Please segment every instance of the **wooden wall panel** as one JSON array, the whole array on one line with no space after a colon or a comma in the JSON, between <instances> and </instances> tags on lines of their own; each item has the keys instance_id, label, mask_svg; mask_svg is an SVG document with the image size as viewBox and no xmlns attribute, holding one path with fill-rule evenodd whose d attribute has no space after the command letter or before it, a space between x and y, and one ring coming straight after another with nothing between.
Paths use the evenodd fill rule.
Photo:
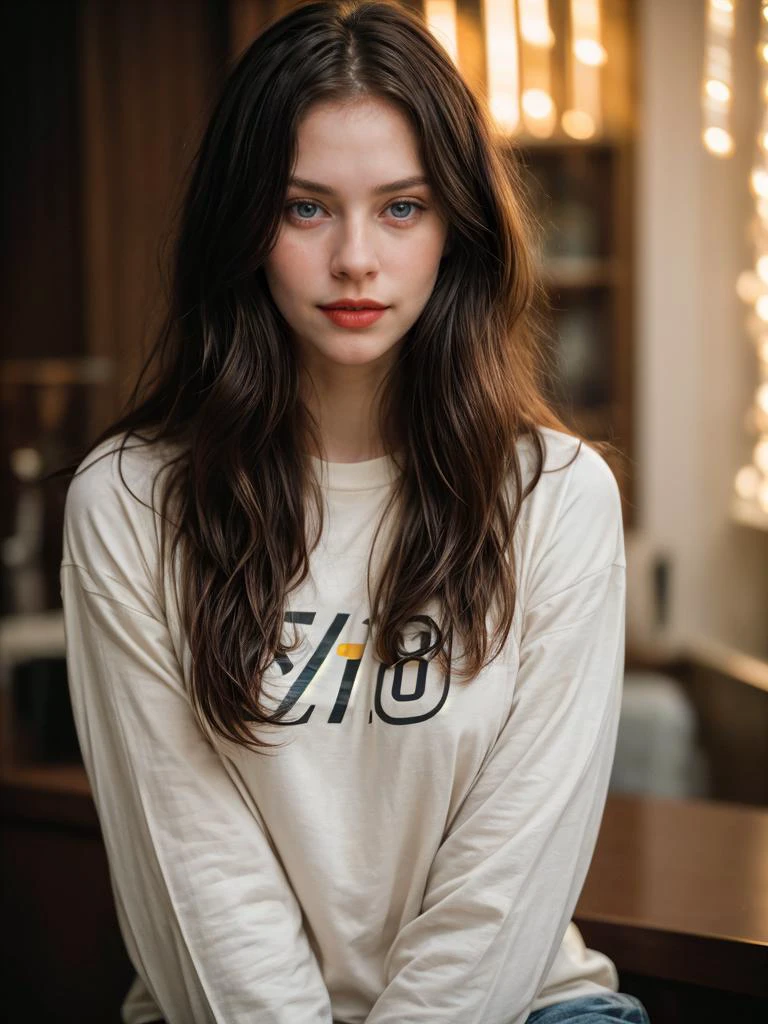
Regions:
<instances>
[{"instance_id":1,"label":"wooden wall panel","mask_svg":"<svg viewBox=\"0 0 768 1024\"><path fill-rule=\"evenodd\" d=\"M76 47L77 5L72 1L57 3L31 0L0 5L0 36L5 42L0 74L0 127L3 156L0 167L0 250L2 254L0 359L77 355L83 350L82 307L79 151L80 147Z\"/></svg>"},{"instance_id":2,"label":"wooden wall panel","mask_svg":"<svg viewBox=\"0 0 768 1024\"><path fill-rule=\"evenodd\" d=\"M114 360L115 370L112 387L103 390L92 411L93 432L115 416L128 394L156 332L164 307L164 283L160 267L174 224L174 213L180 200L183 179L195 151L225 70L227 47L226 7L206 0L83 0L81 27L81 91L83 119L85 314L88 351Z\"/></svg>"},{"instance_id":3,"label":"wooden wall panel","mask_svg":"<svg viewBox=\"0 0 768 1024\"><path fill-rule=\"evenodd\" d=\"M229 25L230 53L232 57L238 56L271 21L292 6L284 0L230 0L229 9Z\"/></svg>"}]
</instances>

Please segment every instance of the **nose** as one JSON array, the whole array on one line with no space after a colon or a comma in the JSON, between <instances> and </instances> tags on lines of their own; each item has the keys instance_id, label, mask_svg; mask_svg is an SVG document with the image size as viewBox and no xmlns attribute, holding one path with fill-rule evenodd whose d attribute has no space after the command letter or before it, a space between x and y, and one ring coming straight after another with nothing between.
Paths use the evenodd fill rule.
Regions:
<instances>
[{"instance_id":1,"label":"nose","mask_svg":"<svg viewBox=\"0 0 768 1024\"><path fill-rule=\"evenodd\" d=\"M378 271L379 263L375 240L375 228L365 221L362 216L342 222L334 239L331 260L331 271L333 275L353 279L362 279Z\"/></svg>"}]
</instances>

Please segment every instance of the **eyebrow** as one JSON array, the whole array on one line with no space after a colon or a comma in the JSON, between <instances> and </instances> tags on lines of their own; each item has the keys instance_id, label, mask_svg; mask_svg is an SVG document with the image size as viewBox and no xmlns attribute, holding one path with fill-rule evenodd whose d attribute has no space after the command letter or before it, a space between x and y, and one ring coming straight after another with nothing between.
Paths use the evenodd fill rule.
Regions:
<instances>
[{"instance_id":1,"label":"eyebrow","mask_svg":"<svg viewBox=\"0 0 768 1024\"><path fill-rule=\"evenodd\" d=\"M380 185L373 189L374 194L385 194L398 191L403 191L419 185L429 185L429 180L424 176L412 176L391 183ZM332 196L337 195L335 190L324 184L293 176L289 181L289 187L294 186L321 194Z\"/></svg>"}]
</instances>

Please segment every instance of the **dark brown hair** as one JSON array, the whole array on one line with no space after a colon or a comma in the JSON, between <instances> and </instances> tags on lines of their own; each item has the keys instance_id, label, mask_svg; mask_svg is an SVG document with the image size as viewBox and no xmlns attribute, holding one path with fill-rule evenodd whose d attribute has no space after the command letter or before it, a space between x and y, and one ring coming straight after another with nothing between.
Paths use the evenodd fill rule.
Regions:
<instances>
[{"instance_id":1,"label":"dark brown hair","mask_svg":"<svg viewBox=\"0 0 768 1024\"><path fill-rule=\"evenodd\" d=\"M122 415L87 450L121 433L120 458L129 436L142 443L169 442L174 446L162 502L161 567L181 554L181 615L192 653L191 694L197 713L224 738L254 750L272 746L250 732L245 723L278 723L282 713L269 713L260 703L263 673L273 661L296 648L283 639L287 595L305 579L323 526L323 497L307 453L323 450L316 424L299 398L299 370L285 323L271 297L262 268L281 227L288 179L297 158L297 125L314 102L373 96L397 105L416 132L426 173L448 220L450 243L430 298L405 339L382 392L380 431L400 470L384 518L394 516L394 534L378 580L367 579L374 655L387 666L415 657L400 644L407 624L434 598L442 610L437 633L424 652L465 682L498 655L511 628L516 597L512 539L523 499L539 481L545 456L541 425L579 437L555 413L544 391L552 373L543 338L544 291L536 270L537 235L519 168L493 131L487 111L417 14L386 0L302 3L274 22L244 52L228 77L193 162L175 239L168 313ZM528 434L534 443L536 471L525 490L516 442ZM451 661L454 634L462 639L463 665ZM316 529L309 531L308 496L314 504ZM485 615L495 607L495 627L489 637Z\"/></svg>"}]
</instances>

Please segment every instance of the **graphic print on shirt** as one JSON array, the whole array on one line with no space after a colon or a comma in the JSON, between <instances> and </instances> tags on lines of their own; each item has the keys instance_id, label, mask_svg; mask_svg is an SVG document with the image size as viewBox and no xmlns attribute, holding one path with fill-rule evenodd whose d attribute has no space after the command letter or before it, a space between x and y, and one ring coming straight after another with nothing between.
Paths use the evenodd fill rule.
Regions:
<instances>
[{"instance_id":1,"label":"graphic print on shirt","mask_svg":"<svg viewBox=\"0 0 768 1024\"><path fill-rule=\"evenodd\" d=\"M369 638L360 638L362 642L338 642L350 617L349 613L339 612L334 615L328 627L313 647L309 642L309 655L301 667L286 655L278 656L270 667L277 665L284 677L299 669L298 673L280 702L276 711L287 713L300 702L311 687L315 703L307 704L302 715L296 719L280 718L282 725L302 725L323 712L317 705L325 704L327 724L341 724L353 697L353 691ZM372 711L381 721L398 726L423 722L436 715L444 705L450 689L450 671L444 674L435 664L430 671L438 629L436 622L429 615L417 615L410 620L414 625L413 635L400 636L400 649L407 653L397 664L388 666L376 661L374 667L376 677ZM310 627L315 623L316 612L288 611L285 616L285 622ZM367 628L370 621L366 617L360 625Z\"/></svg>"}]
</instances>

